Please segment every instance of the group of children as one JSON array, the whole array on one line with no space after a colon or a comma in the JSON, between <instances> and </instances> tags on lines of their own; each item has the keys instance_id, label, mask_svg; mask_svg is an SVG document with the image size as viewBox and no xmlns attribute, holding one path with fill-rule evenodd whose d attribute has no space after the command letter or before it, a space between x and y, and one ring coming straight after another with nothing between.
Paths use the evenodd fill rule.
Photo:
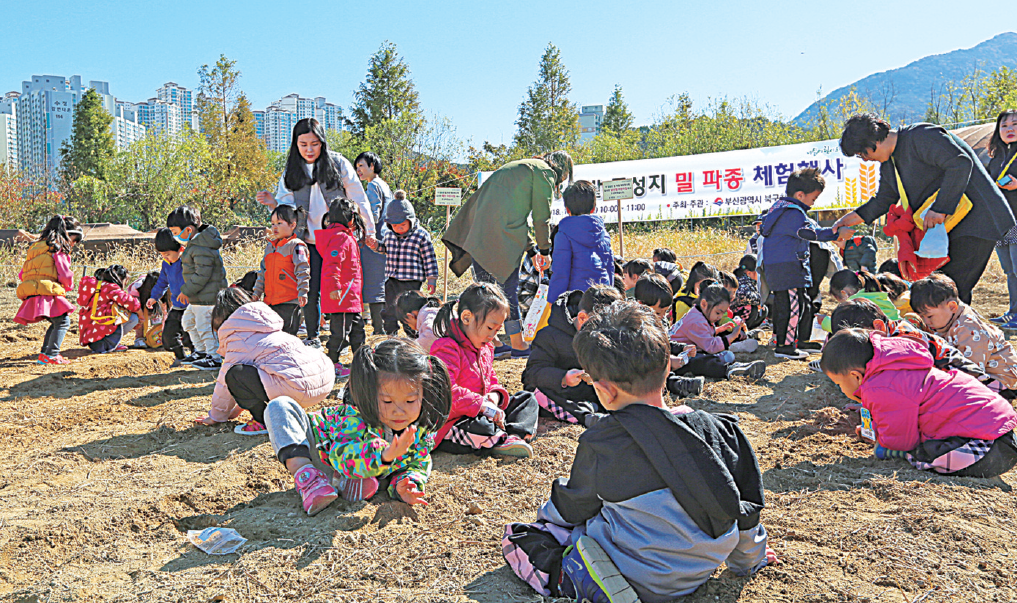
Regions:
<instances>
[{"instance_id":1,"label":"group of children","mask_svg":"<svg viewBox=\"0 0 1017 603\"><path fill-rule=\"evenodd\" d=\"M853 232L822 229L805 213L823 189L822 175L808 168L791 174L786 194L760 221L755 254L745 254L732 274L699 261L685 274L672 251L658 248L651 259L616 263L601 219L592 215L595 187L579 180L563 193L569 215L559 225L552 254L551 307L546 325L537 332L522 376L523 390L512 394L498 381L494 367L496 338L510 312L507 297L495 283L472 284L445 305L419 291L425 281L433 294L437 267L430 236L419 226L407 201L389 206L385 237L367 244L387 255L386 319L400 322L410 338L364 345L358 244L366 239L358 208L345 199L332 200L315 243L321 255L321 309L331 323L327 354L297 338L300 308L307 303L310 276L308 248L294 233L300 217L292 207L280 204L272 213L272 233L252 289L227 285L218 232L189 207L174 209L155 242L164 264L147 298L126 283L126 270L114 265L82 279L78 292L80 341L99 353L115 351L141 315L169 296L162 343L180 362L219 371L206 424L230 421L247 409L253 419L235 429L243 435L268 434L275 455L292 476L306 513L313 516L340 497L352 502L369 499L381 490L408 504L425 504L433 451L530 457L539 415L584 427L569 477L556 480L534 523L506 525L503 554L513 571L542 595L596 601L662 601L693 592L722 563L744 575L777 561L759 517L764 505L762 477L753 450L734 417L669 406L666 392L681 398L701 394L706 379L762 378L765 361L738 362L736 355L756 353L763 330L772 328L775 355L798 360L823 351L817 366L870 416L878 458L903 458L916 467L953 475L996 476L1017 465L1016 414L1007 399L1017 398L1017 357L1001 331L960 301L952 281L938 274L909 285L885 263L880 272L846 269L833 272L829 292L839 304L830 316L816 316L829 335L813 330L815 272L809 248L823 241L850 240ZM39 362L63 364L60 347L74 308L63 295L74 286L68 253L81 238L80 225L70 217L54 216L28 254L21 277L19 323L50 321ZM309 412L327 399L342 378L350 378L338 404ZM338 363L347 346L354 352L349 368Z\"/></svg>"}]
</instances>

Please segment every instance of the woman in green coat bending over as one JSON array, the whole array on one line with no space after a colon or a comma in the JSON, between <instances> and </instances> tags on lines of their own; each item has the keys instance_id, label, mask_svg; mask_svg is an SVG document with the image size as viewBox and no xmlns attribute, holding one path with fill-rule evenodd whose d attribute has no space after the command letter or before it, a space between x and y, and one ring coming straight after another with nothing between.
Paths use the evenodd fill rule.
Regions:
<instances>
[{"instance_id":1,"label":"woman in green coat bending over","mask_svg":"<svg viewBox=\"0 0 1017 603\"><path fill-rule=\"evenodd\" d=\"M522 326L517 295L520 262L529 242L528 218L531 213L538 253L533 260L541 271L549 266L551 242L549 238L552 199L560 197L562 184L572 180L573 161L566 151L556 151L541 157L510 162L491 174L456 214L443 238L452 255L449 268L459 277L472 264L476 281L497 282L503 290L510 305L510 313L504 329L512 341L511 350L507 345L496 349L496 356L510 353L516 358L528 356L528 349L522 338Z\"/></svg>"}]
</instances>

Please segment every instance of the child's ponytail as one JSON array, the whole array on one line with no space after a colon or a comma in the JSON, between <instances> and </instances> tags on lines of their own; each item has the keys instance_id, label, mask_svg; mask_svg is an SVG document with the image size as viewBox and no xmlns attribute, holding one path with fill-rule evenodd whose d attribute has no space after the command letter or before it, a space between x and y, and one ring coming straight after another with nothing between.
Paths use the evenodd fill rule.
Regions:
<instances>
[{"instance_id":1,"label":"child's ponytail","mask_svg":"<svg viewBox=\"0 0 1017 603\"><path fill-rule=\"evenodd\" d=\"M455 307L458 300L451 300L440 307L434 318L433 331L436 338L447 337L451 332L451 323L455 316Z\"/></svg>"},{"instance_id":2,"label":"child's ponytail","mask_svg":"<svg viewBox=\"0 0 1017 603\"><path fill-rule=\"evenodd\" d=\"M51 253L70 253L71 241L78 242L84 237L78 220L70 216L56 215L49 220L39 236L39 240L47 242Z\"/></svg>"},{"instance_id":3,"label":"child's ponytail","mask_svg":"<svg viewBox=\"0 0 1017 603\"><path fill-rule=\"evenodd\" d=\"M681 291L683 295L693 295L695 291L696 285L700 283L706 279L719 280L720 276L716 269L702 261L698 261L691 267L688 279Z\"/></svg>"},{"instance_id":4,"label":"child's ponytail","mask_svg":"<svg viewBox=\"0 0 1017 603\"><path fill-rule=\"evenodd\" d=\"M847 269L836 272L830 279L830 288L831 294L838 292L842 292L846 293L850 296L861 291L870 292L882 292L883 288L879 281L872 275L864 270L857 272Z\"/></svg>"},{"instance_id":5,"label":"child's ponytail","mask_svg":"<svg viewBox=\"0 0 1017 603\"><path fill-rule=\"evenodd\" d=\"M458 320L463 311L470 310L480 325L484 322L490 312L499 309L507 311L509 307L507 299L498 285L486 282L472 284L460 295L458 300L449 302L442 306L436 315L433 326L434 333L437 338L450 336L452 320Z\"/></svg>"}]
</instances>

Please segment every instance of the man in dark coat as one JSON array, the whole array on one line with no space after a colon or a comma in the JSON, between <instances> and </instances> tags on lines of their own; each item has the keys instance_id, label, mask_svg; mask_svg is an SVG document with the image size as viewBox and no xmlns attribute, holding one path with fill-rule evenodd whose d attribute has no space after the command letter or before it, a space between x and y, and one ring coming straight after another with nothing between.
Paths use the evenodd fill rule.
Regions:
<instances>
[{"instance_id":1,"label":"man in dark coat","mask_svg":"<svg viewBox=\"0 0 1017 603\"><path fill-rule=\"evenodd\" d=\"M1015 220L1010 207L970 146L941 127L929 124L917 124L891 130L889 124L872 114L860 114L848 119L840 143L842 151L846 156L856 156L863 160L881 162L879 189L874 197L854 211L843 216L834 224L834 228L874 222L903 197L896 181L899 175L910 210L916 212L938 189L938 196L925 216L923 226L926 231L946 221L948 216L956 212L962 196L967 194L973 209L948 233L950 261L940 269L956 283L961 301L970 304L972 291L985 269L997 242L1014 226Z\"/></svg>"}]
</instances>

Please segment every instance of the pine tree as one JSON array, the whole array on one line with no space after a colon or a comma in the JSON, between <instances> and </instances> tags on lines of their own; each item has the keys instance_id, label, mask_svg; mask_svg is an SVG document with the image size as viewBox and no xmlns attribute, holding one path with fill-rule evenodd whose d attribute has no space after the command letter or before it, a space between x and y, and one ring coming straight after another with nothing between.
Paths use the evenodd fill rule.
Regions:
<instances>
[{"instance_id":1,"label":"pine tree","mask_svg":"<svg viewBox=\"0 0 1017 603\"><path fill-rule=\"evenodd\" d=\"M94 89L88 89L77 104L74 111L71 137L63 143L60 149L63 175L70 182L86 175L102 180L104 176L106 165L115 154L115 144L111 128L113 118L102 105L102 99Z\"/></svg>"},{"instance_id":2,"label":"pine tree","mask_svg":"<svg viewBox=\"0 0 1017 603\"><path fill-rule=\"evenodd\" d=\"M602 132L616 135L620 135L632 128L634 122L634 118L623 98L621 86L616 84L613 93L606 109L601 128Z\"/></svg>"},{"instance_id":3,"label":"pine tree","mask_svg":"<svg viewBox=\"0 0 1017 603\"><path fill-rule=\"evenodd\" d=\"M355 102L351 109L352 119L347 122L357 136L363 136L370 126L377 125L386 120L393 120L405 113L419 113L419 98L410 74L409 67L398 53L394 44L386 40L369 61L366 79L354 94Z\"/></svg>"},{"instance_id":4,"label":"pine tree","mask_svg":"<svg viewBox=\"0 0 1017 603\"><path fill-rule=\"evenodd\" d=\"M526 99L518 108L517 130L513 143L528 153L542 153L573 146L578 140L580 132L578 119L577 106L568 99L571 88L568 76L569 74L562 61L560 51L552 44L548 44L540 61L538 80L528 90Z\"/></svg>"}]
</instances>

